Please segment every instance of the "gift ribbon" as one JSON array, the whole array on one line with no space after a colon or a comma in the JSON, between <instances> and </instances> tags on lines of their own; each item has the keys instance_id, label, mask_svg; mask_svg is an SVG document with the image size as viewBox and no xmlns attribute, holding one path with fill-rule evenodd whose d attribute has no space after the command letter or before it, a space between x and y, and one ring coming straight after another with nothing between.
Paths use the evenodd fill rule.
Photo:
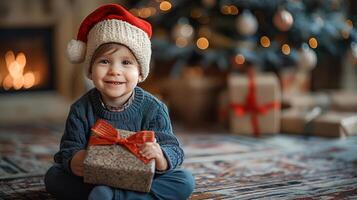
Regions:
<instances>
[{"instance_id":1,"label":"gift ribbon","mask_svg":"<svg viewBox=\"0 0 357 200\"><path fill-rule=\"evenodd\" d=\"M276 109L280 108L280 102L276 101L260 105L257 103L256 90L256 83L254 77L254 72L250 71L248 73L248 93L246 97L245 102L241 104L238 103L234 103L230 105L230 106L233 110L236 116L241 117L247 114L247 113L251 113L251 122L253 129L253 133L255 137L259 137L260 133L258 121L258 114L265 114L271 109Z\"/></svg>"},{"instance_id":2,"label":"gift ribbon","mask_svg":"<svg viewBox=\"0 0 357 200\"><path fill-rule=\"evenodd\" d=\"M146 165L150 160L144 157L140 154L138 144L143 144L147 142L154 142L155 138L155 135L153 131L140 131L126 138L123 138L118 130L117 130L110 124L104 120L99 119L91 129L94 134L90 137L89 141L89 145L103 145L120 144L126 148L139 159L143 161Z\"/></svg>"}]
</instances>

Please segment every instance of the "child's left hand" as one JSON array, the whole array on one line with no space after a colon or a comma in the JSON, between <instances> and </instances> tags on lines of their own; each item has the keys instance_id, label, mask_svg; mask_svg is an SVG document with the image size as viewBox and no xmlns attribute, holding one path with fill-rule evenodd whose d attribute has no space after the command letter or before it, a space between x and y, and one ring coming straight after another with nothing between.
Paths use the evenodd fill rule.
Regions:
<instances>
[{"instance_id":1,"label":"child's left hand","mask_svg":"<svg viewBox=\"0 0 357 200\"><path fill-rule=\"evenodd\" d=\"M140 152L142 156L148 159L155 159L156 169L160 171L163 171L167 169L168 168L168 164L166 159L159 144L155 141L157 140L155 138L154 142L147 142L141 145L138 145L140 149Z\"/></svg>"}]
</instances>

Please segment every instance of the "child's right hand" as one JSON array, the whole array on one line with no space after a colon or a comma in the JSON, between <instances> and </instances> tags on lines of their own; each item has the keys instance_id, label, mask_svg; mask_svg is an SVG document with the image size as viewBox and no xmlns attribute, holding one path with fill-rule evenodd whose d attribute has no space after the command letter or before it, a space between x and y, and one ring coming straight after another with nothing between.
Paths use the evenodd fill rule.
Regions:
<instances>
[{"instance_id":1,"label":"child's right hand","mask_svg":"<svg viewBox=\"0 0 357 200\"><path fill-rule=\"evenodd\" d=\"M85 158L86 154L86 150L81 150L77 152L76 152L72 159L70 163L70 166L73 173L78 176L83 176L83 170L84 166L83 162Z\"/></svg>"}]
</instances>

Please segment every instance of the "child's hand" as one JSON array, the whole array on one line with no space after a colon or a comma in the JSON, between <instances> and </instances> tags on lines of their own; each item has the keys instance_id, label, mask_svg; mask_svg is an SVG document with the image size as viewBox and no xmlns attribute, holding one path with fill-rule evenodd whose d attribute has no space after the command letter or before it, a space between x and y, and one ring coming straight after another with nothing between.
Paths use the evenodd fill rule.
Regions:
<instances>
[{"instance_id":1,"label":"child's hand","mask_svg":"<svg viewBox=\"0 0 357 200\"><path fill-rule=\"evenodd\" d=\"M154 142L146 142L145 144L139 145L141 155L146 158L149 159L150 159L154 158L155 160L156 169L162 171L166 170L168 168L168 164L166 159L159 144L156 142L156 138Z\"/></svg>"},{"instance_id":2,"label":"child's hand","mask_svg":"<svg viewBox=\"0 0 357 200\"><path fill-rule=\"evenodd\" d=\"M83 170L84 166L83 162L85 158L86 154L86 150L81 150L77 152L76 153L73 157L70 163L70 166L73 173L78 176L83 176Z\"/></svg>"}]
</instances>

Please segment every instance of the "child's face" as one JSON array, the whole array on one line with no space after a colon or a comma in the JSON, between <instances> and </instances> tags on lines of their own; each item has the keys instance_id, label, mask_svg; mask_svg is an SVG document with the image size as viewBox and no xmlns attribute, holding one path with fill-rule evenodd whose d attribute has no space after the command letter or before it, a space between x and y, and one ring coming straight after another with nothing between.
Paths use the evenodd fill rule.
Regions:
<instances>
[{"instance_id":1,"label":"child's face","mask_svg":"<svg viewBox=\"0 0 357 200\"><path fill-rule=\"evenodd\" d=\"M124 101L130 97L131 93L136 86L138 82L142 80L139 70L139 65L135 57L132 53L127 47L122 45L116 44L115 47L102 53L102 54L96 56L91 67L91 71L90 76L95 86L100 92L104 99Z\"/></svg>"}]
</instances>

